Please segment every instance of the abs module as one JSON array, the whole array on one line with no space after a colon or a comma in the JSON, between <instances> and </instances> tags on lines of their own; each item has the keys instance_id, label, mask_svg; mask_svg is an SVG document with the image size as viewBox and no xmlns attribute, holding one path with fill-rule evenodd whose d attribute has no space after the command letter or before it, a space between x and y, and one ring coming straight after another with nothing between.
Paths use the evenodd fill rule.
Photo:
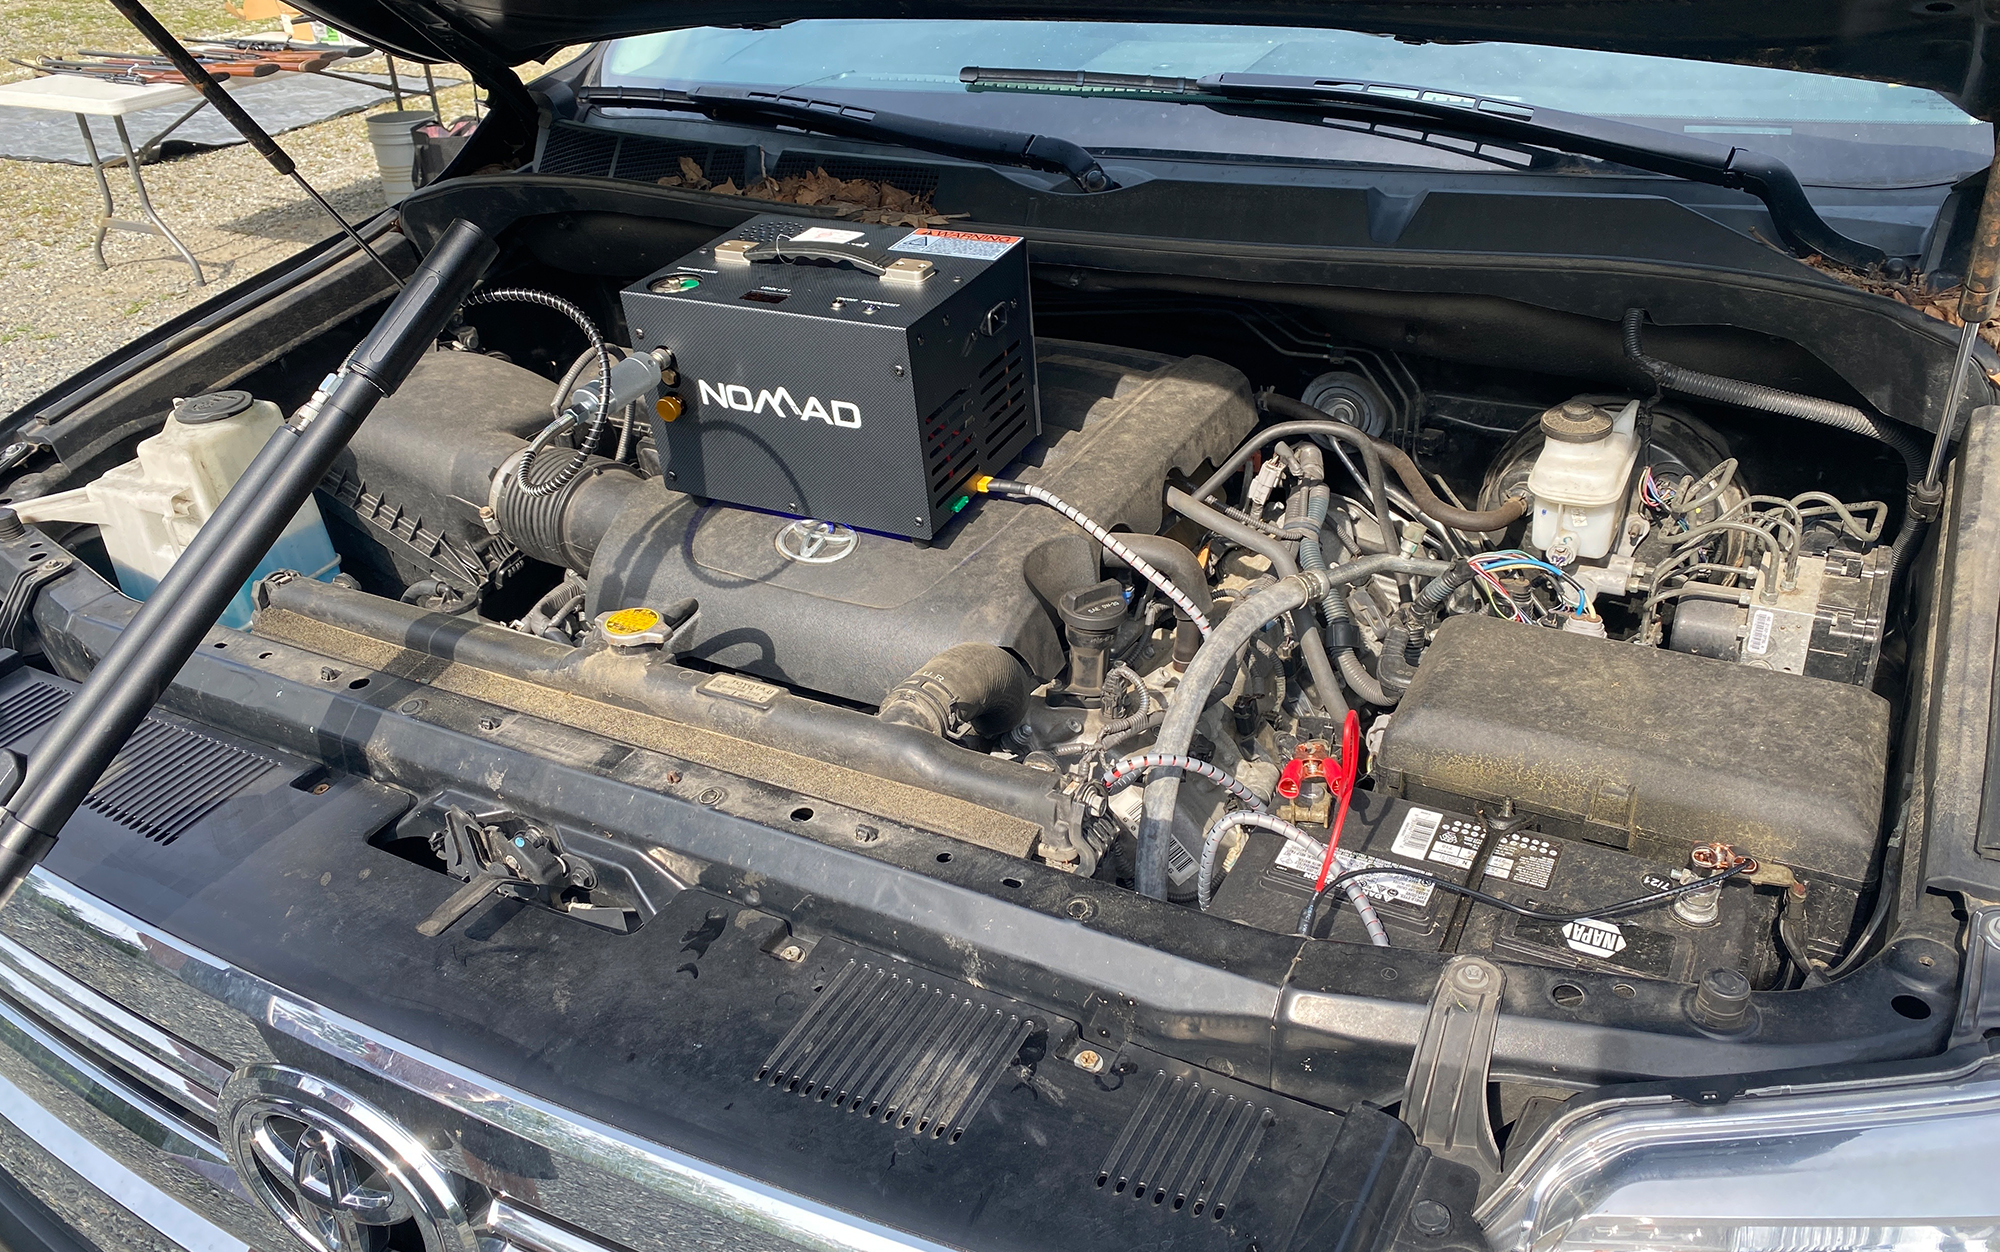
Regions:
<instances>
[{"instance_id":1,"label":"abs module","mask_svg":"<svg viewBox=\"0 0 2000 1252\"><path fill-rule=\"evenodd\" d=\"M679 388L659 398L653 432L666 487L698 497L927 541L951 521L972 476L1005 468L1040 431L1023 241L1015 236L839 223L763 214L621 293L636 347L673 351Z\"/></svg>"}]
</instances>

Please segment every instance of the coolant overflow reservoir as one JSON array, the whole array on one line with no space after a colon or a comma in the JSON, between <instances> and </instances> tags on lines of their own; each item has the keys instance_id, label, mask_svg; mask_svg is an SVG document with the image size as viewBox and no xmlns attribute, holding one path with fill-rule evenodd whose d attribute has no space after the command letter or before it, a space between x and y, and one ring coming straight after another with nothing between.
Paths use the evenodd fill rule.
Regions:
<instances>
[{"instance_id":1,"label":"coolant overflow reservoir","mask_svg":"<svg viewBox=\"0 0 2000 1252\"><path fill-rule=\"evenodd\" d=\"M160 432L137 444L137 459L109 470L83 488L23 502L13 506L24 522L58 521L97 524L122 590L135 599L147 598L283 420L277 406L240 391L223 391L179 401ZM285 568L326 581L338 573L338 561L315 502L308 499L225 611L220 623L237 629L249 625L252 585L267 574Z\"/></svg>"},{"instance_id":2,"label":"coolant overflow reservoir","mask_svg":"<svg viewBox=\"0 0 2000 1252\"><path fill-rule=\"evenodd\" d=\"M1633 400L1614 413L1580 398L1543 413L1540 424L1546 439L1527 482L1534 499L1530 543L1559 564L1607 556L1617 536L1639 448L1635 429L1638 403Z\"/></svg>"}]
</instances>

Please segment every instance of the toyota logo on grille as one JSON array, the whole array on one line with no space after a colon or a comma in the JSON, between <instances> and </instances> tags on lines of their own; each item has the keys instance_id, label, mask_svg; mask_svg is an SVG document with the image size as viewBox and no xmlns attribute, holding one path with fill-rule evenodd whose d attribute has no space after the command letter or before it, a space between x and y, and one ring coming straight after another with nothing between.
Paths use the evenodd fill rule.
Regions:
<instances>
[{"instance_id":1,"label":"toyota logo on grille","mask_svg":"<svg viewBox=\"0 0 2000 1252\"><path fill-rule=\"evenodd\" d=\"M858 545L858 533L845 525L808 519L803 519L789 524L776 533L776 549L790 561L812 564L829 564L847 557Z\"/></svg>"},{"instance_id":2,"label":"toyota logo on grille","mask_svg":"<svg viewBox=\"0 0 2000 1252\"><path fill-rule=\"evenodd\" d=\"M428 1252L476 1252L480 1241L459 1186L416 1139L372 1106L310 1074L280 1066L250 1066L231 1077L222 1094L219 1120L234 1164L253 1196L296 1236L320 1252L361 1252L418 1247Z\"/></svg>"}]
</instances>

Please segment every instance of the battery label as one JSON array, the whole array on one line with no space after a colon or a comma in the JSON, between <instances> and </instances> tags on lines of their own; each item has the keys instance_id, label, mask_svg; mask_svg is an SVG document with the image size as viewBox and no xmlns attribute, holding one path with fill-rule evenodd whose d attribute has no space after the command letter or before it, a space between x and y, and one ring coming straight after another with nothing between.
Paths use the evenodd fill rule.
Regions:
<instances>
[{"instance_id":1,"label":"battery label","mask_svg":"<svg viewBox=\"0 0 2000 1252\"><path fill-rule=\"evenodd\" d=\"M1477 820L1458 817L1445 817L1439 822L1423 859L1461 869L1470 869L1486 836L1484 828Z\"/></svg>"},{"instance_id":2,"label":"battery label","mask_svg":"<svg viewBox=\"0 0 2000 1252\"><path fill-rule=\"evenodd\" d=\"M1432 841L1443 821L1444 815L1440 812L1425 809L1413 808L1407 811L1391 849L1397 854L1420 860L1424 858L1430 849Z\"/></svg>"},{"instance_id":3,"label":"battery label","mask_svg":"<svg viewBox=\"0 0 2000 1252\"><path fill-rule=\"evenodd\" d=\"M977 260L995 260L1022 241L1022 237L919 228L889 246L888 250L929 255L937 255Z\"/></svg>"},{"instance_id":4,"label":"battery label","mask_svg":"<svg viewBox=\"0 0 2000 1252\"><path fill-rule=\"evenodd\" d=\"M1625 949L1628 943L1618 922L1586 918L1571 921L1563 925L1561 933L1568 947L1583 954L1601 959L1612 958Z\"/></svg>"},{"instance_id":5,"label":"battery label","mask_svg":"<svg viewBox=\"0 0 2000 1252\"><path fill-rule=\"evenodd\" d=\"M1500 837L1485 867L1486 876L1516 882L1522 885L1543 889L1549 888L1560 854L1560 848L1553 841L1522 832L1512 832Z\"/></svg>"},{"instance_id":6,"label":"battery label","mask_svg":"<svg viewBox=\"0 0 2000 1252\"><path fill-rule=\"evenodd\" d=\"M1433 884L1421 880L1393 877L1384 873L1357 880L1364 893L1372 899L1381 902L1397 901L1421 907L1428 903L1436 890ZM1317 880L1321 859L1288 838L1274 860L1275 865L1295 871L1311 882ZM1336 848L1335 857L1339 873L1368 868L1403 869L1398 863Z\"/></svg>"}]
</instances>

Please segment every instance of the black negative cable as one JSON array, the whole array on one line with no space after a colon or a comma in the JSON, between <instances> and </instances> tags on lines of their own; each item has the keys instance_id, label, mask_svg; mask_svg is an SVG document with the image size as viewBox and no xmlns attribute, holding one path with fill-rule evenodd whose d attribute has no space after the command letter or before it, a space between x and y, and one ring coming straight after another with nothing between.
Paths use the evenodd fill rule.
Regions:
<instances>
[{"instance_id":1,"label":"black negative cable","mask_svg":"<svg viewBox=\"0 0 2000 1252\"><path fill-rule=\"evenodd\" d=\"M1568 913L1558 913L1528 908L1461 884L1419 870L1385 867L1373 867L1347 871L1331 879L1312 896L1302 914L1297 934L1309 937L1322 899L1349 881L1367 876L1397 876L1425 882L1524 918L1555 922L1600 919L1639 910L1712 886L1716 886L1752 867L1756 862L1746 859L1720 874L1598 908Z\"/></svg>"}]
</instances>

